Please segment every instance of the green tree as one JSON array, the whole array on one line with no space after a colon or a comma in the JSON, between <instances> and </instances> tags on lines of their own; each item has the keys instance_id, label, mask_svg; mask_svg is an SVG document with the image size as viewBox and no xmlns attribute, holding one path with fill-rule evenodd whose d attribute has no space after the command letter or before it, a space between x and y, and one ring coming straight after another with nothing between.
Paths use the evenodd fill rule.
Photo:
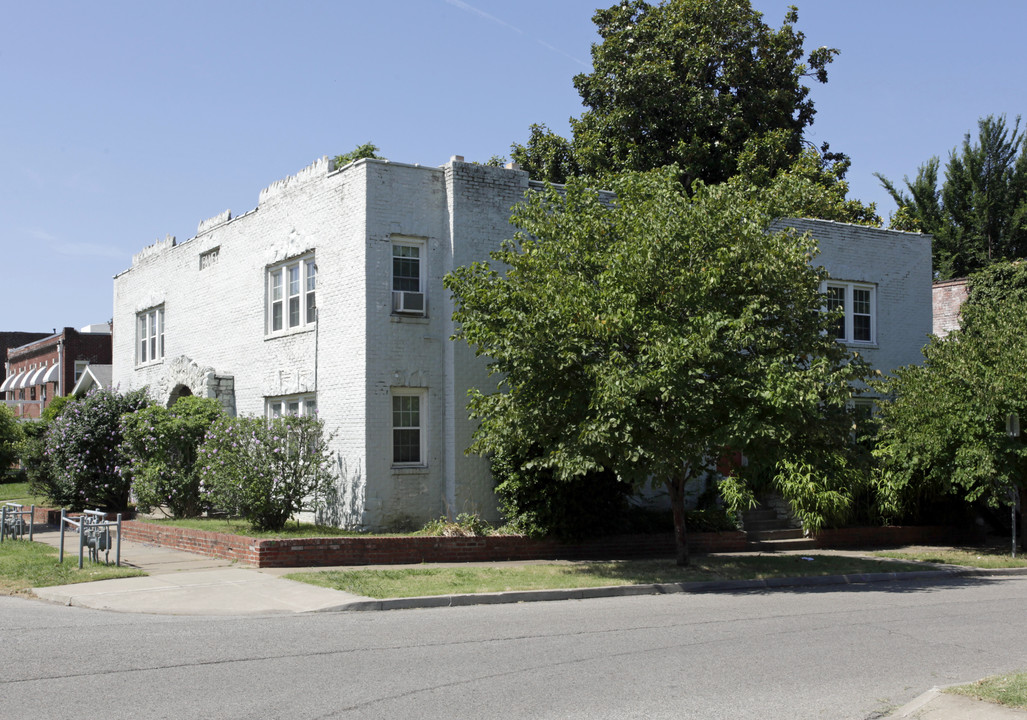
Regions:
<instances>
[{"instance_id":1,"label":"green tree","mask_svg":"<svg viewBox=\"0 0 1027 720\"><path fill-rule=\"evenodd\" d=\"M881 429L875 454L881 463L893 513L908 513L927 501L954 496L970 503L1006 504L1013 489L1026 501L1027 448L1021 439L1007 436L1006 419L1011 412L1027 419L1027 375L1023 368L1023 358L1027 357L1027 338L1023 331L1023 319L1027 314L1027 295L1024 270L1006 264L972 277L971 300L963 305L961 328L942 339L934 338L924 350L924 364L901 368L881 385L892 399L880 407ZM1012 278L1021 283L1002 293L1001 286Z\"/></svg>"},{"instance_id":2,"label":"green tree","mask_svg":"<svg viewBox=\"0 0 1027 720\"><path fill-rule=\"evenodd\" d=\"M938 184L939 159L933 157L920 167L914 179L905 178L906 192L880 174L876 175L899 207L890 222L893 229L929 232L934 236L934 268L941 278L965 276L994 262L1027 256L1027 154L1019 116L1010 130L1004 117L988 116L979 120L977 141L972 143L970 134L966 133L961 147L950 152L943 184Z\"/></svg>"},{"instance_id":3,"label":"green tree","mask_svg":"<svg viewBox=\"0 0 1027 720\"><path fill-rule=\"evenodd\" d=\"M19 459L19 453L24 437L20 424L11 410L5 405L0 405L0 482L6 481L11 472L11 468Z\"/></svg>"},{"instance_id":4,"label":"green tree","mask_svg":"<svg viewBox=\"0 0 1027 720\"><path fill-rule=\"evenodd\" d=\"M154 405L122 417L123 448L129 460L127 470L131 477L133 490L141 509L166 508L173 517L190 517L199 515L203 509L196 466L197 450L214 421L225 412L217 399L194 397L182 397L169 408Z\"/></svg>"},{"instance_id":5,"label":"green tree","mask_svg":"<svg viewBox=\"0 0 1027 720\"><path fill-rule=\"evenodd\" d=\"M592 46L592 73L577 75L573 81L586 109L580 118L571 119L573 142L566 141L541 126L533 126L528 146L513 145L513 157L544 179L562 182L576 165L581 173L598 179L621 171L644 171L677 163L686 188L697 178L709 184L722 182L736 173L739 154L749 140L777 130L784 131L789 156L794 159L800 154L804 129L813 122L815 111L805 80L827 82L827 66L838 51L821 46L803 59L803 33L796 31L797 10L790 9L781 28L773 30L747 0L672 0L654 5L642 0L629 0L599 11L592 17L602 41Z\"/></svg>"},{"instance_id":6,"label":"green tree","mask_svg":"<svg viewBox=\"0 0 1027 720\"><path fill-rule=\"evenodd\" d=\"M380 148L369 142L358 146L351 151L334 157L333 160L335 168L341 168L350 163L360 159L385 159L379 154Z\"/></svg>"},{"instance_id":7,"label":"green tree","mask_svg":"<svg viewBox=\"0 0 1027 720\"><path fill-rule=\"evenodd\" d=\"M45 435L51 423L74 398L69 396L58 396L53 398L43 411L38 421L25 423L22 427L23 431L23 438L19 446L19 456L26 473L32 493L38 495L45 495L47 489L53 481L49 464L46 460L46 452Z\"/></svg>"},{"instance_id":8,"label":"green tree","mask_svg":"<svg viewBox=\"0 0 1027 720\"><path fill-rule=\"evenodd\" d=\"M490 369L499 379L495 392L472 392L468 410L480 423L471 450L515 457L527 448L538 448L523 464L550 471L558 481L607 470L635 488L653 479L667 487L672 503L680 564L688 564L683 488L691 480L713 470L724 448L742 451L792 479L789 468L777 461L789 458L822 468L819 451L832 455L830 446L808 443L816 429L851 396L850 382L866 373L864 363L852 357L826 332L836 316L821 311L823 270L812 265L816 241L789 231L768 232L773 219L790 215L806 197L825 194L817 185L786 173L762 192L736 181L715 187L696 185L689 199L673 168L613 178L614 203L574 178L563 193L553 188L534 194L514 211L513 222L522 230L487 262L458 269L445 278L456 299L457 335L489 359ZM737 508L753 500L745 475L737 475L720 483L727 499Z\"/></svg>"},{"instance_id":9,"label":"green tree","mask_svg":"<svg viewBox=\"0 0 1027 720\"><path fill-rule=\"evenodd\" d=\"M128 460L122 448L121 416L146 407L150 403L143 389L123 394L113 389L97 389L89 392L83 399L67 403L57 417L50 424L46 432L45 449L50 478L44 490L50 500L60 506L76 510L95 507L110 511L124 511L128 506L130 483L126 470Z\"/></svg>"}]
</instances>

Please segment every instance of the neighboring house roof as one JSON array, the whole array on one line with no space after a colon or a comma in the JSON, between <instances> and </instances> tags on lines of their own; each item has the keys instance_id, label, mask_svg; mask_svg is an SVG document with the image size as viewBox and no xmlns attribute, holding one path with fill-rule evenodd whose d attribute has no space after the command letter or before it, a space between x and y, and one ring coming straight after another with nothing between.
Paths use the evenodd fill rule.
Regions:
<instances>
[{"instance_id":1,"label":"neighboring house roof","mask_svg":"<svg viewBox=\"0 0 1027 720\"><path fill-rule=\"evenodd\" d=\"M94 387L106 388L111 386L112 376L112 364L91 364L86 366L79 380L75 385L71 393L74 396L78 397L85 394Z\"/></svg>"}]
</instances>

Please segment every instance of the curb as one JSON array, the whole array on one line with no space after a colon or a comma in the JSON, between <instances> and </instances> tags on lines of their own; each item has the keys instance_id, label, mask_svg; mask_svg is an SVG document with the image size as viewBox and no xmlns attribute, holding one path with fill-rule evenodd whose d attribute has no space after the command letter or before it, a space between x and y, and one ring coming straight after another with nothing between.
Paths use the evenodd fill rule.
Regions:
<instances>
[{"instance_id":1,"label":"curb","mask_svg":"<svg viewBox=\"0 0 1027 720\"><path fill-rule=\"evenodd\" d=\"M864 584L902 580L944 579L958 577L970 577L1027 575L1027 568L984 569L949 566L943 569L903 572L889 572L843 575L772 578L753 580L707 581L524 591L511 591L495 593L446 595L360 600L308 612L337 612L370 611L468 606L475 605L574 600L659 594L735 592L744 591Z\"/></svg>"}]
</instances>

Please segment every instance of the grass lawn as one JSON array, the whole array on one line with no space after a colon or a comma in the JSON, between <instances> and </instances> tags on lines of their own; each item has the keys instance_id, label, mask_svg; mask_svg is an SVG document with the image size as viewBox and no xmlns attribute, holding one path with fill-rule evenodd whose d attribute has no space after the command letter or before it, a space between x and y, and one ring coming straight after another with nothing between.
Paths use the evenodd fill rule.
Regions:
<instances>
[{"instance_id":1,"label":"grass lawn","mask_svg":"<svg viewBox=\"0 0 1027 720\"><path fill-rule=\"evenodd\" d=\"M359 569L288 574L287 578L374 598L386 598L541 589L574 588L677 582L851 574L874 572L900 572L924 569L922 565L841 556L819 555L749 555L745 556L696 556L689 567L681 568L669 560L514 565L479 567L439 567L404 569Z\"/></svg>"},{"instance_id":2,"label":"grass lawn","mask_svg":"<svg viewBox=\"0 0 1027 720\"><path fill-rule=\"evenodd\" d=\"M34 496L31 492L27 482L21 482L19 483L6 483L0 484L0 505L7 502L13 502L28 505L35 505L39 506L46 505L45 498L41 496Z\"/></svg>"},{"instance_id":3,"label":"grass lawn","mask_svg":"<svg viewBox=\"0 0 1027 720\"><path fill-rule=\"evenodd\" d=\"M991 677L966 685L944 689L946 692L963 695L1015 708L1027 710L1027 673L1015 673L1007 675Z\"/></svg>"},{"instance_id":4,"label":"grass lawn","mask_svg":"<svg viewBox=\"0 0 1027 720\"><path fill-rule=\"evenodd\" d=\"M5 540L0 546L0 595L8 595L24 591L30 588L79 583L106 579L146 575L142 570L92 563L87 560L82 570L78 569L78 555L66 552L64 564L58 563L58 550L42 543L23 540Z\"/></svg>"},{"instance_id":5,"label":"grass lawn","mask_svg":"<svg viewBox=\"0 0 1027 720\"><path fill-rule=\"evenodd\" d=\"M281 532L262 532L253 530L249 523L241 519L204 518L169 519L143 518L139 516L138 521L160 525L260 538L330 537L341 536L367 536L367 534L328 526L321 526L310 523L298 523L290 521Z\"/></svg>"},{"instance_id":6,"label":"grass lawn","mask_svg":"<svg viewBox=\"0 0 1027 720\"><path fill-rule=\"evenodd\" d=\"M968 548L931 548L909 549L898 551L881 551L873 554L877 556L917 562L938 563L981 568L1008 568L1027 567L1027 559L1019 550L1016 558L1011 558L1011 547L1001 548L994 547Z\"/></svg>"}]
</instances>

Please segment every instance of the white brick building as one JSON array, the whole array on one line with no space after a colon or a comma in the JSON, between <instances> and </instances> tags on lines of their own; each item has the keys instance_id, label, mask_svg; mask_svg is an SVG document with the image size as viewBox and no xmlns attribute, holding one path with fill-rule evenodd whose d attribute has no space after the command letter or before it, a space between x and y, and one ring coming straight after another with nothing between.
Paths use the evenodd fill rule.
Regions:
<instances>
[{"instance_id":1,"label":"white brick building","mask_svg":"<svg viewBox=\"0 0 1027 720\"><path fill-rule=\"evenodd\" d=\"M469 164L456 157L440 169L363 159L338 171L325 159L261 191L257 208L235 218L228 211L200 224L196 237L179 244L172 237L142 250L114 281L113 385L123 390L147 386L156 400L167 403L185 394L220 398L229 410L243 415L317 411L332 433L340 462L340 495L325 519L338 524L376 528L423 522L448 513L475 512L494 520L496 507L487 460L464 454L474 429L464 409L467 389L491 386L483 364L464 343L453 343L452 303L441 278L452 269L482 259L513 233L508 214L532 184L523 171ZM849 337L875 365L885 369L916 361L931 325L930 241L927 237L803 219L787 222L821 239L822 261L840 281L831 285L845 307L870 313L849 312Z\"/></svg>"},{"instance_id":2,"label":"white brick building","mask_svg":"<svg viewBox=\"0 0 1027 720\"><path fill-rule=\"evenodd\" d=\"M262 191L257 208L236 218L227 212L200 224L196 237L179 244L172 237L143 250L114 282L114 384L123 390L146 386L158 401L169 402L184 393L221 398L229 409L242 415L316 410L336 437L343 493L329 520L351 526L382 527L472 510L495 519L496 508L487 460L464 454L473 430L464 408L467 388L486 382L484 365L465 344L451 343L453 307L441 278L454 268L483 258L513 231L508 223L510 209L530 186L525 171L472 165L455 159L441 169L362 159L338 171L325 159Z\"/></svg>"}]
</instances>

